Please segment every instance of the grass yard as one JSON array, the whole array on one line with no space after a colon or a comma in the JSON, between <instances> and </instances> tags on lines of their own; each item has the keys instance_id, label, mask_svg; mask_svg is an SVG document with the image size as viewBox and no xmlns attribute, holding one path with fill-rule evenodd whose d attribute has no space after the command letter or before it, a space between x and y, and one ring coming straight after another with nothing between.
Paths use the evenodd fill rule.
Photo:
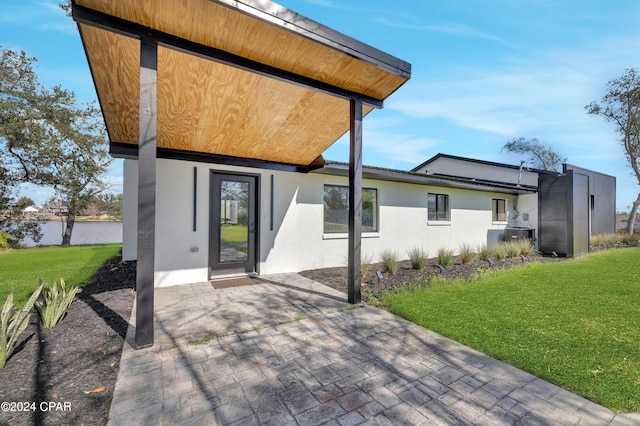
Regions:
<instances>
[{"instance_id":1,"label":"grass yard","mask_svg":"<svg viewBox=\"0 0 640 426\"><path fill-rule=\"evenodd\" d=\"M248 234L246 225L222 225L220 229L220 235L221 243L225 243L229 244L234 243L242 243L247 242Z\"/></svg>"},{"instance_id":2,"label":"grass yard","mask_svg":"<svg viewBox=\"0 0 640 426\"><path fill-rule=\"evenodd\" d=\"M598 252L576 259L555 263L533 263L526 266L490 274L474 282L420 286L385 296L384 300L393 313L573 391L617 411L640 412L640 247Z\"/></svg>"},{"instance_id":3,"label":"grass yard","mask_svg":"<svg viewBox=\"0 0 640 426\"><path fill-rule=\"evenodd\" d=\"M49 283L63 279L70 285L83 285L106 260L120 254L121 244L105 244L103 245L95 245L62 247L56 246L32 248L0 252L0 304L2 304L10 292L14 288L14 303L19 306L23 305L38 285L38 276L42 277L44 281Z\"/></svg>"}]
</instances>

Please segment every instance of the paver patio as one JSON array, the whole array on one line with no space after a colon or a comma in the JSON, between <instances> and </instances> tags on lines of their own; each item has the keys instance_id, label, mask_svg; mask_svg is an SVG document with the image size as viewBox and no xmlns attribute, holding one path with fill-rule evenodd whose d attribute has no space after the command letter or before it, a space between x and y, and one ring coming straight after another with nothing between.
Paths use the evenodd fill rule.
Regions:
<instances>
[{"instance_id":1,"label":"paver patio","mask_svg":"<svg viewBox=\"0 0 640 426\"><path fill-rule=\"evenodd\" d=\"M531 375L377 308L348 306L344 294L295 274L262 277L267 283L217 290L209 283L156 289L155 346L141 350L133 350L135 311L131 317L110 413L110 425L166 425L181 424L204 425L316 425L410 425L427 424L530 425L640 425L640 416L636 414L621 415Z\"/></svg>"}]
</instances>

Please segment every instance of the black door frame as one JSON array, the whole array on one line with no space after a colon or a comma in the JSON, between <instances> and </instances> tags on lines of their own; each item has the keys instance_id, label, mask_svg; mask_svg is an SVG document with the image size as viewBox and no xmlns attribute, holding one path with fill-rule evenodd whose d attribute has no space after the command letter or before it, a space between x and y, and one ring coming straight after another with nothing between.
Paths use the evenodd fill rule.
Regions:
<instances>
[{"instance_id":1,"label":"black door frame","mask_svg":"<svg viewBox=\"0 0 640 426\"><path fill-rule=\"evenodd\" d=\"M210 170L209 204L210 208L209 217L209 278L217 276L236 274L259 274L259 258L260 228L259 224L260 212L260 174L254 174L220 170ZM216 179L226 179L249 183L248 229L249 231L247 253L247 261L242 263L230 263L228 267L219 266L218 261L214 262L214 256L219 256L220 229L219 225L220 219L220 190L216 188Z\"/></svg>"}]
</instances>

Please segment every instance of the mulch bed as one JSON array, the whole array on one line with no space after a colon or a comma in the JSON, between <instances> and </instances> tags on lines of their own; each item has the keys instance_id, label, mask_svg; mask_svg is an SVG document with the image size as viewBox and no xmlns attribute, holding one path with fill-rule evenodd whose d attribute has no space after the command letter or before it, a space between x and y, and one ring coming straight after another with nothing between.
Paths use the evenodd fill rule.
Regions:
<instances>
[{"instance_id":1,"label":"mulch bed","mask_svg":"<svg viewBox=\"0 0 640 426\"><path fill-rule=\"evenodd\" d=\"M479 271L492 268L488 262L479 261L469 264L462 264L459 257L455 257L452 266L442 271L437 264L437 259L429 259L426 268L422 270L411 269L411 263L407 260L399 262L399 267L396 274L382 273L382 279L378 278L377 271L382 271L382 263L370 264L366 275L361 282L362 302L369 302L373 298L379 298L382 293L399 289L419 280L439 275L447 279L454 279L458 278L467 279ZM331 268L303 271L299 274L347 294L347 267L336 267ZM493 269L509 268L523 263L522 258L508 258L504 260L494 260ZM537 262L560 261L560 258L535 256L526 259L525 262Z\"/></svg>"},{"instance_id":2,"label":"mulch bed","mask_svg":"<svg viewBox=\"0 0 640 426\"><path fill-rule=\"evenodd\" d=\"M113 258L105 263L82 290L71 305L67 314L59 324L50 329L40 329L35 313L4 368L0 370L0 402L15 402L13 409L20 408L24 411L6 411L4 406L0 413L0 424L21 425L106 425L123 346L134 298L135 278L135 262L121 262L121 258Z\"/></svg>"}]
</instances>

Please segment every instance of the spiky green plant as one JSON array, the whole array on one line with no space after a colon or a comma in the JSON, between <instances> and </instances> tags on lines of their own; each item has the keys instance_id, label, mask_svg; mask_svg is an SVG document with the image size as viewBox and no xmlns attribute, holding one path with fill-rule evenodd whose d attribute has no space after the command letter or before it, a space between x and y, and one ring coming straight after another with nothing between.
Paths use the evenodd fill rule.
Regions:
<instances>
[{"instance_id":1,"label":"spiky green plant","mask_svg":"<svg viewBox=\"0 0 640 426\"><path fill-rule=\"evenodd\" d=\"M477 255L480 260L485 261L489 260L490 259L494 256L493 248L488 246L487 244L482 244L478 246L477 251Z\"/></svg>"},{"instance_id":2,"label":"spiky green plant","mask_svg":"<svg viewBox=\"0 0 640 426\"><path fill-rule=\"evenodd\" d=\"M473 249L471 245L470 244L465 242L466 243L461 243L459 247L459 253L460 259L462 264L470 264L474 261L475 257L475 254Z\"/></svg>"},{"instance_id":3,"label":"spiky green plant","mask_svg":"<svg viewBox=\"0 0 640 426\"><path fill-rule=\"evenodd\" d=\"M39 299L34 303L41 327L45 328L49 328L53 327L63 318L67 311L75 296L81 289L77 286L72 286L67 290L64 280L60 279L60 290L56 282L51 285L47 284L43 284L41 277L40 282L44 287Z\"/></svg>"},{"instance_id":4,"label":"spiky green plant","mask_svg":"<svg viewBox=\"0 0 640 426\"><path fill-rule=\"evenodd\" d=\"M0 369L4 368L6 361L14 348L18 338L26 328L30 319L30 312L44 285L41 284L30 297L22 309L17 310L13 302L13 292L11 292L5 301L2 311L0 313Z\"/></svg>"},{"instance_id":5,"label":"spiky green plant","mask_svg":"<svg viewBox=\"0 0 640 426\"><path fill-rule=\"evenodd\" d=\"M535 255L536 251L531 240L529 239L521 239L523 240L519 240L518 239L519 243L520 254L526 257L528 257L531 255Z\"/></svg>"},{"instance_id":6,"label":"spiky green plant","mask_svg":"<svg viewBox=\"0 0 640 426\"><path fill-rule=\"evenodd\" d=\"M507 257L511 258L515 258L519 256L520 254L520 246L517 240L512 240L504 243L506 251Z\"/></svg>"},{"instance_id":7,"label":"spiky green plant","mask_svg":"<svg viewBox=\"0 0 640 426\"><path fill-rule=\"evenodd\" d=\"M418 270L422 270L426 267L428 254L426 250L417 246L407 250L407 255L410 261L412 269Z\"/></svg>"},{"instance_id":8,"label":"spiky green plant","mask_svg":"<svg viewBox=\"0 0 640 426\"><path fill-rule=\"evenodd\" d=\"M361 258L361 266L360 273L361 279L365 278L370 268L370 265L373 261L373 255L371 254L364 254Z\"/></svg>"},{"instance_id":9,"label":"spiky green plant","mask_svg":"<svg viewBox=\"0 0 640 426\"><path fill-rule=\"evenodd\" d=\"M506 259L508 253L507 252L507 248L506 243L502 242L493 247L493 253L495 258L499 260L503 260Z\"/></svg>"},{"instance_id":10,"label":"spiky green plant","mask_svg":"<svg viewBox=\"0 0 640 426\"><path fill-rule=\"evenodd\" d=\"M449 249L442 248L438 250L438 264L445 268L449 268L452 266L453 262L453 251Z\"/></svg>"},{"instance_id":11,"label":"spiky green plant","mask_svg":"<svg viewBox=\"0 0 640 426\"><path fill-rule=\"evenodd\" d=\"M387 272L393 275L397 273L399 265L398 255L396 251L389 249L384 249L380 254L380 261L382 265L382 272Z\"/></svg>"}]
</instances>

